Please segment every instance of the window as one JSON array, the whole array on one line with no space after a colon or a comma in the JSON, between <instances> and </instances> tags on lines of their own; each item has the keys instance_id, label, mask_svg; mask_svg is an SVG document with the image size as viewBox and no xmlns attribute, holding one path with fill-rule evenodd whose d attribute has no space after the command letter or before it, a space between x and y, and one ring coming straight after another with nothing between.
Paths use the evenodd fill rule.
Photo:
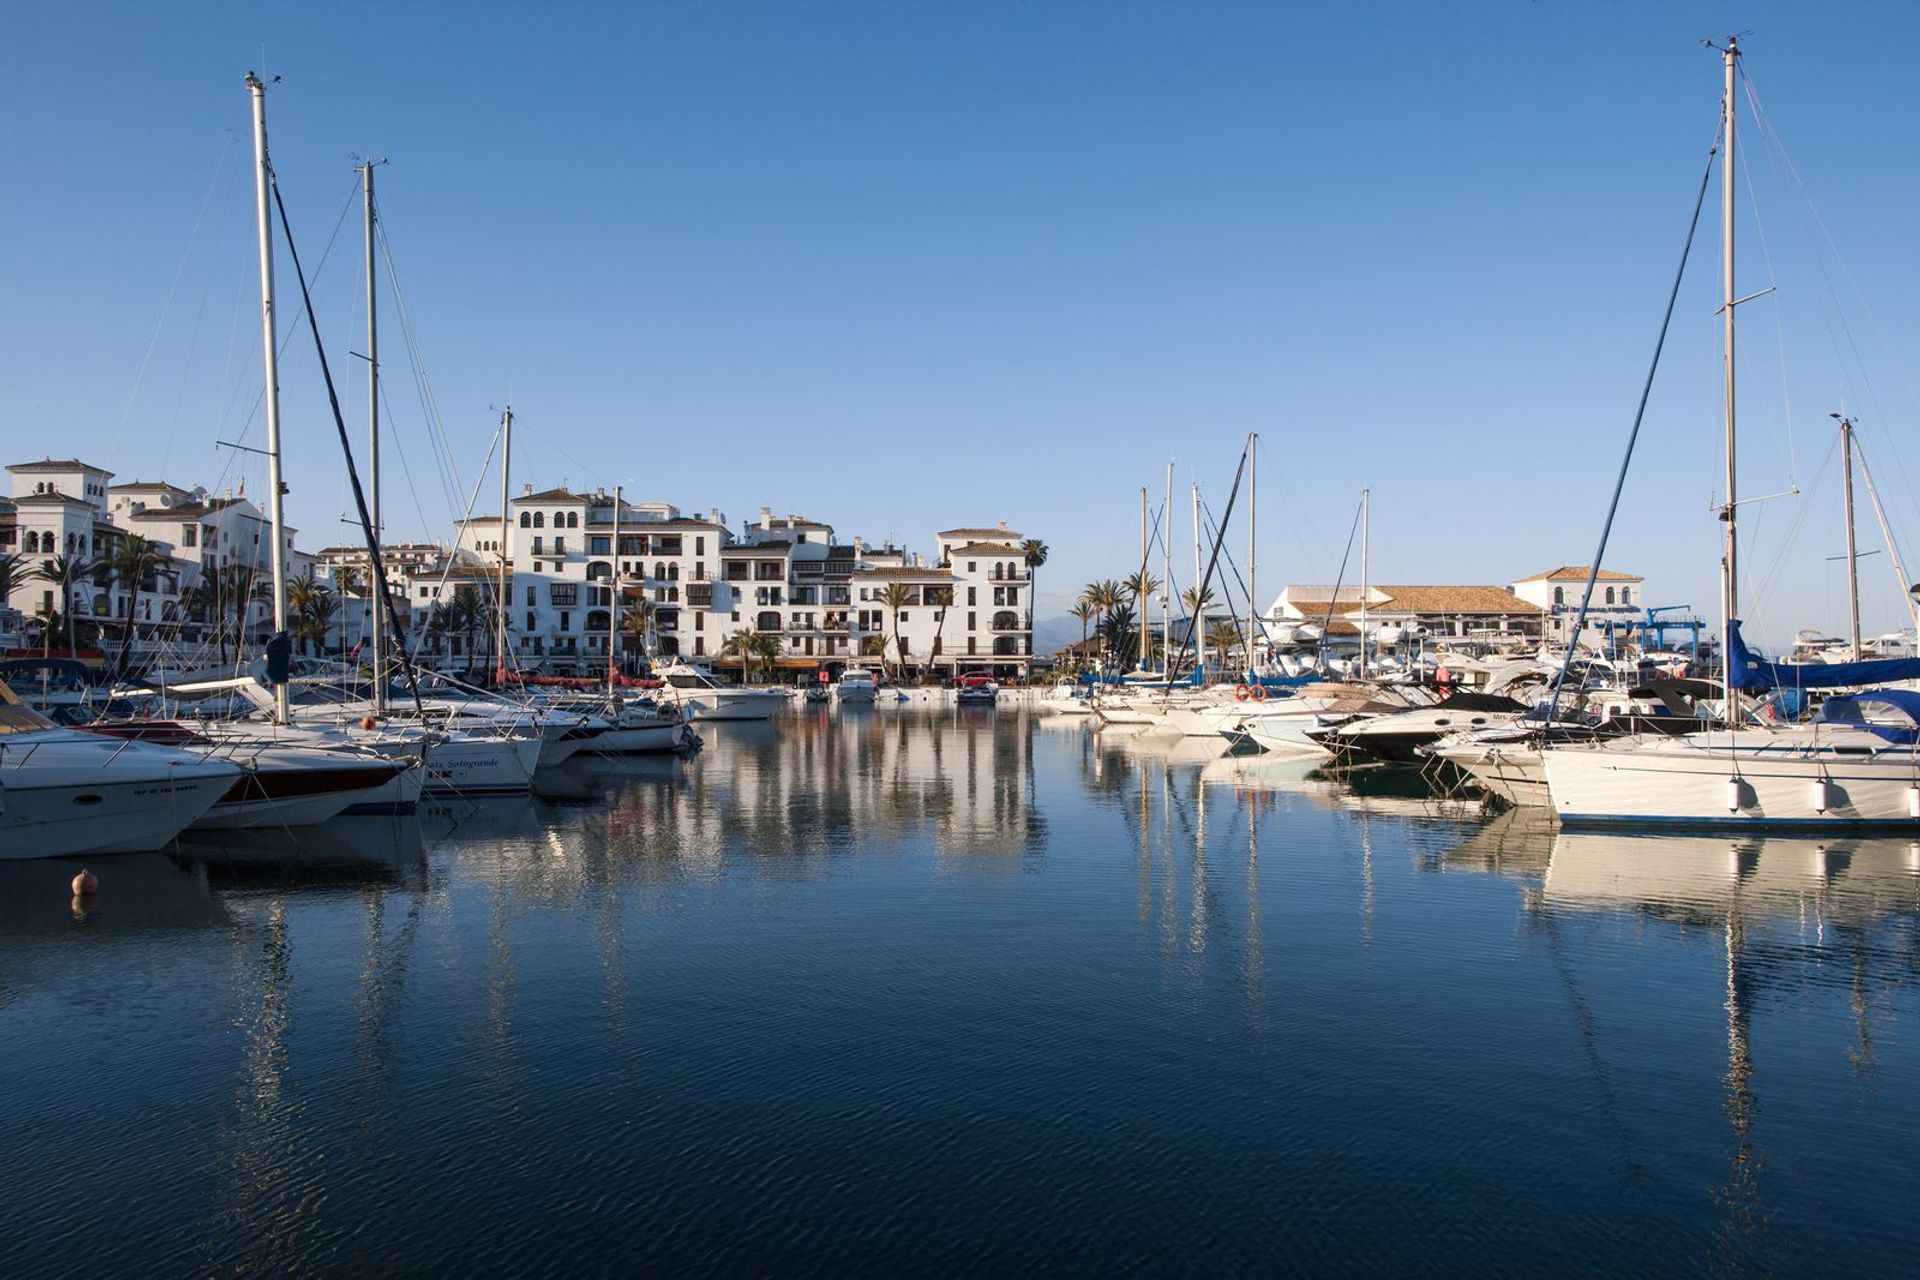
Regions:
<instances>
[{"instance_id":1,"label":"window","mask_svg":"<svg viewBox=\"0 0 1920 1280\"><path fill-rule=\"evenodd\" d=\"M544 538L536 536L532 541L532 551L535 556L544 555Z\"/></svg>"},{"instance_id":2,"label":"window","mask_svg":"<svg viewBox=\"0 0 1920 1280\"><path fill-rule=\"evenodd\" d=\"M969 586L967 590L967 603L971 606L977 604L977 588Z\"/></svg>"},{"instance_id":3,"label":"window","mask_svg":"<svg viewBox=\"0 0 1920 1280\"><path fill-rule=\"evenodd\" d=\"M578 511L567 513L566 527L571 528L578 528Z\"/></svg>"},{"instance_id":4,"label":"window","mask_svg":"<svg viewBox=\"0 0 1920 1280\"><path fill-rule=\"evenodd\" d=\"M600 535L598 536L590 536L587 540L587 550L589 555L600 556L610 555L611 541L610 536Z\"/></svg>"},{"instance_id":5,"label":"window","mask_svg":"<svg viewBox=\"0 0 1920 1280\"><path fill-rule=\"evenodd\" d=\"M1620 588L1620 602L1623 606L1632 604L1631 597L1631 588L1625 587Z\"/></svg>"},{"instance_id":6,"label":"window","mask_svg":"<svg viewBox=\"0 0 1920 1280\"><path fill-rule=\"evenodd\" d=\"M418 597L422 599L427 599L430 595L430 588L426 586L422 586L418 588Z\"/></svg>"},{"instance_id":7,"label":"window","mask_svg":"<svg viewBox=\"0 0 1920 1280\"><path fill-rule=\"evenodd\" d=\"M530 608L535 605L535 588L530 584L525 587L526 595L526 605Z\"/></svg>"},{"instance_id":8,"label":"window","mask_svg":"<svg viewBox=\"0 0 1920 1280\"><path fill-rule=\"evenodd\" d=\"M804 531L796 532L796 543L804 544L807 540L807 535Z\"/></svg>"},{"instance_id":9,"label":"window","mask_svg":"<svg viewBox=\"0 0 1920 1280\"><path fill-rule=\"evenodd\" d=\"M536 616L530 609L525 616L525 620L526 630L530 632L537 627ZM531 596L531 588L529 588L529 593Z\"/></svg>"},{"instance_id":10,"label":"window","mask_svg":"<svg viewBox=\"0 0 1920 1280\"><path fill-rule=\"evenodd\" d=\"M695 554L704 556L704 536L699 536L695 538Z\"/></svg>"},{"instance_id":11,"label":"window","mask_svg":"<svg viewBox=\"0 0 1920 1280\"><path fill-rule=\"evenodd\" d=\"M1555 606L1563 606L1565 602L1564 592L1563 588L1556 587L1554 590L1554 597L1553 602Z\"/></svg>"},{"instance_id":12,"label":"window","mask_svg":"<svg viewBox=\"0 0 1920 1280\"><path fill-rule=\"evenodd\" d=\"M563 556L565 553L565 538L562 536L557 536L554 541L554 554Z\"/></svg>"},{"instance_id":13,"label":"window","mask_svg":"<svg viewBox=\"0 0 1920 1280\"><path fill-rule=\"evenodd\" d=\"M545 516L543 512L535 511L532 515L532 527L537 528L545 528Z\"/></svg>"},{"instance_id":14,"label":"window","mask_svg":"<svg viewBox=\"0 0 1920 1280\"><path fill-rule=\"evenodd\" d=\"M977 572L977 561L969 561L967 565L967 572L970 574Z\"/></svg>"},{"instance_id":15,"label":"window","mask_svg":"<svg viewBox=\"0 0 1920 1280\"><path fill-rule=\"evenodd\" d=\"M578 594L577 584L569 583L557 583L550 586L549 591L551 604L556 607L571 607L577 604Z\"/></svg>"},{"instance_id":16,"label":"window","mask_svg":"<svg viewBox=\"0 0 1920 1280\"><path fill-rule=\"evenodd\" d=\"M1616 603L1616 593L1615 588L1607 587L1605 595L1605 602L1609 605Z\"/></svg>"},{"instance_id":17,"label":"window","mask_svg":"<svg viewBox=\"0 0 1920 1280\"><path fill-rule=\"evenodd\" d=\"M187 547L195 547L198 529L197 524L187 524L182 526L182 546Z\"/></svg>"},{"instance_id":18,"label":"window","mask_svg":"<svg viewBox=\"0 0 1920 1280\"><path fill-rule=\"evenodd\" d=\"M559 615L558 630L563 631L570 630L570 613L562 611Z\"/></svg>"}]
</instances>

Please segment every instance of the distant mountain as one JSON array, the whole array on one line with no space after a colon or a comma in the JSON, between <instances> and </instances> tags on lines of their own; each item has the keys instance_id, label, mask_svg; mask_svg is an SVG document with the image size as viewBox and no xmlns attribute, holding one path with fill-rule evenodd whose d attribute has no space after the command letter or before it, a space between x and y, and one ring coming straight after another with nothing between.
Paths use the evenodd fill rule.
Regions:
<instances>
[{"instance_id":1,"label":"distant mountain","mask_svg":"<svg viewBox=\"0 0 1920 1280\"><path fill-rule=\"evenodd\" d=\"M1049 656L1059 649L1082 640L1081 623L1070 616L1050 619L1035 619L1033 651L1038 655Z\"/></svg>"}]
</instances>

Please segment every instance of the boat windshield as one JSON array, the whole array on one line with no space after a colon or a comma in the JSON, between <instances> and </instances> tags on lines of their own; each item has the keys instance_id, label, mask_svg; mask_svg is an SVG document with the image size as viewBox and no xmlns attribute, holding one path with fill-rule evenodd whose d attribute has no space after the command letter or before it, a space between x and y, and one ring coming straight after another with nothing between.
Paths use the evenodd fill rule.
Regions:
<instances>
[{"instance_id":1,"label":"boat windshield","mask_svg":"<svg viewBox=\"0 0 1920 1280\"><path fill-rule=\"evenodd\" d=\"M22 702L4 682L0 682L0 735L33 732L58 727L55 723Z\"/></svg>"}]
</instances>

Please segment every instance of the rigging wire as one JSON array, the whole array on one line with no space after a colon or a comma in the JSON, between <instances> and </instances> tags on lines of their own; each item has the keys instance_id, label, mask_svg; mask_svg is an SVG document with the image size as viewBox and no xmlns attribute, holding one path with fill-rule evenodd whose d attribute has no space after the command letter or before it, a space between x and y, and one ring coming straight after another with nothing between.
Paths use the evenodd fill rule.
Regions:
<instances>
[{"instance_id":1,"label":"rigging wire","mask_svg":"<svg viewBox=\"0 0 1920 1280\"><path fill-rule=\"evenodd\" d=\"M230 130L217 158L214 172L210 177L158 317L136 374L134 384L127 397L111 443L107 451L108 461L112 462L138 396L167 320L174 298L183 279L207 211L233 151L236 135Z\"/></svg>"},{"instance_id":2,"label":"rigging wire","mask_svg":"<svg viewBox=\"0 0 1920 1280\"><path fill-rule=\"evenodd\" d=\"M1557 719L1560 700L1589 610L1645 413L1696 234L1716 158L1724 138L1717 121L1680 259L1665 307L1656 344L1643 386L1596 551L1588 570L1587 580L1566 652L1554 683L1548 721ZM1723 650L1722 663L1730 662L1730 655Z\"/></svg>"}]
</instances>

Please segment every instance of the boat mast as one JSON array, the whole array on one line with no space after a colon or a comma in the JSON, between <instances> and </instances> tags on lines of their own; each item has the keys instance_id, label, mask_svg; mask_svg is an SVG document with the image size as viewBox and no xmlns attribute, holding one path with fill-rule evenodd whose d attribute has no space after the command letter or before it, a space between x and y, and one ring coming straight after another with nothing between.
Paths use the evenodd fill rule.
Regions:
<instances>
[{"instance_id":1,"label":"boat mast","mask_svg":"<svg viewBox=\"0 0 1920 1280\"><path fill-rule=\"evenodd\" d=\"M1147 669L1149 660L1150 612L1150 601L1145 590L1136 590L1135 594L1138 629L1138 651L1136 669L1143 671ZM1144 588L1149 554L1149 545L1147 531L1147 489L1142 485L1139 496L1140 564L1139 576L1134 585L1138 588Z\"/></svg>"},{"instance_id":2,"label":"boat mast","mask_svg":"<svg viewBox=\"0 0 1920 1280\"><path fill-rule=\"evenodd\" d=\"M1155 527L1162 532L1163 552L1163 590L1167 593L1163 600L1162 639L1162 671L1167 680L1171 681L1171 622L1173 599L1173 581L1171 575L1171 501L1174 473L1174 461L1170 459L1167 469L1163 512L1164 528L1158 520Z\"/></svg>"},{"instance_id":3,"label":"boat mast","mask_svg":"<svg viewBox=\"0 0 1920 1280\"><path fill-rule=\"evenodd\" d=\"M1843 463L1846 549L1849 589L1851 657L1855 662L1861 658L1862 650L1853 477L1853 424L1851 419L1838 415L1832 415L1839 418L1843 451Z\"/></svg>"},{"instance_id":4,"label":"boat mast","mask_svg":"<svg viewBox=\"0 0 1920 1280\"><path fill-rule=\"evenodd\" d=\"M1916 593L1900 559L1898 548L1892 536L1871 475L1871 470L1863 449L1856 442L1861 474L1866 486L1868 496L1899 587L1908 605L1909 613L1917 634L1920 634L1920 593Z\"/></svg>"},{"instance_id":5,"label":"boat mast","mask_svg":"<svg viewBox=\"0 0 1920 1280\"><path fill-rule=\"evenodd\" d=\"M280 411L277 362L278 352L270 207L271 166L268 156L265 101L266 85L250 71L246 79L252 102L256 179L256 210L263 320L264 390L270 496L272 610L275 635L286 632L286 568L280 436ZM289 720L289 687L283 683L274 686L276 721L283 724Z\"/></svg>"},{"instance_id":6,"label":"boat mast","mask_svg":"<svg viewBox=\"0 0 1920 1280\"><path fill-rule=\"evenodd\" d=\"M369 466L370 501L374 544L382 547L379 408L379 372L375 248L374 163L370 158L360 169L363 175L367 349L368 380ZM371 622L373 707L375 714L384 714L386 707L384 652L384 622L381 608L373 608Z\"/></svg>"},{"instance_id":7,"label":"boat mast","mask_svg":"<svg viewBox=\"0 0 1920 1280\"><path fill-rule=\"evenodd\" d=\"M1257 674L1256 652L1257 598L1257 433L1249 433L1248 449L1250 469L1248 555L1249 565L1247 591L1248 599L1248 621L1245 660L1250 680Z\"/></svg>"},{"instance_id":8,"label":"boat mast","mask_svg":"<svg viewBox=\"0 0 1920 1280\"><path fill-rule=\"evenodd\" d=\"M610 615L608 645L608 679L610 693L618 684L618 640L621 628L622 597L619 567L621 510L623 499L623 487L617 485L614 497L612 532L612 545L613 555L609 577L610 591Z\"/></svg>"},{"instance_id":9,"label":"boat mast","mask_svg":"<svg viewBox=\"0 0 1920 1280\"><path fill-rule=\"evenodd\" d=\"M1735 271L1736 119L1735 100L1738 50L1737 37L1731 35L1723 52L1724 76L1722 123L1724 142L1722 166L1723 305L1722 310L1725 435L1725 540L1723 566L1723 630L1721 656L1723 679L1730 677L1732 625L1738 615L1737 462L1736 443L1735 312ZM1727 719L1730 726L1738 723L1738 696L1729 684L1727 688Z\"/></svg>"},{"instance_id":10,"label":"boat mast","mask_svg":"<svg viewBox=\"0 0 1920 1280\"><path fill-rule=\"evenodd\" d=\"M1360 678L1364 680L1367 676L1368 609L1370 590L1370 488L1363 488L1362 499L1362 556L1360 594L1360 621L1359 652Z\"/></svg>"},{"instance_id":11,"label":"boat mast","mask_svg":"<svg viewBox=\"0 0 1920 1280\"><path fill-rule=\"evenodd\" d=\"M508 552L511 524L509 507L511 431L513 417L510 405L502 413L501 520L501 533L499 545L499 581L497 605L497 620L496 687L503 686L506 680L508 656Z\"/></svg>"},{"instance_id":12,"label":"boat mast","mask_svg":"<svg viewBox=\"0 0 1920 1280\"><path fill-rule=\"evenodd\" d=\"M1191 486L1193 538L1193 589L1195 593L1195 605L1191 612L1188 643L1194 647L1197 667L1204 674L1205 670L1204 601L1199 597L1202 590L1201 551L1200 543L1201 532L1199 486L1195 481Z\"/></svg>"}]
</instances>

